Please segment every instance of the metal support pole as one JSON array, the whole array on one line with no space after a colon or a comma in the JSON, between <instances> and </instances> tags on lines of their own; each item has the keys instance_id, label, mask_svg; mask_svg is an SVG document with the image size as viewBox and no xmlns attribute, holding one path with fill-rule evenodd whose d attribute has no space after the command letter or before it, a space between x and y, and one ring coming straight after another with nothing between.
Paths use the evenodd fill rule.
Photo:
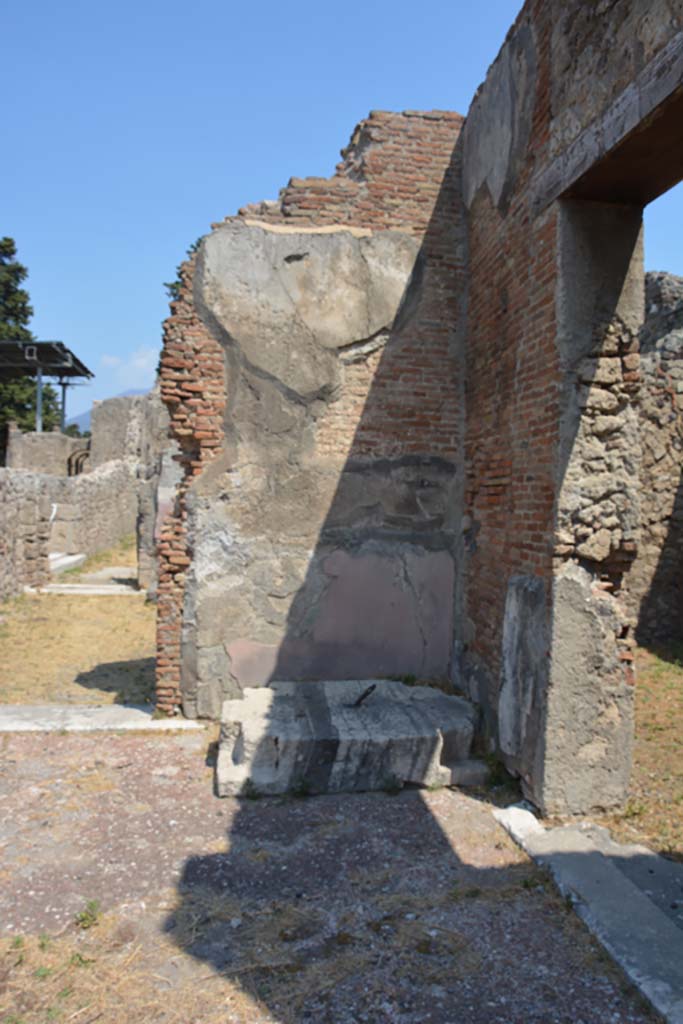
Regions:
<instances>
[{"instance_id":1,"label":"metal support pole","mask_svg":"<svg viewBox=\"0 0 683 1024\"><path fill-rule=\"evenodd\" d=\"M37 369L36 402L36 432L42 432L43 426L43 409L42 378L42 369L39 365Z\"/></svg>"},{"instance_id":2,"label":"metal support pole","mask_svg":"<svg viewBox=\"0 0 683 1024\"><path fill-rule=\"evenodd\" d=\"M60 423L61 432L64 434L66 422L66 394L68 385L65 380L60 381L61 389L61 400Z\"/></svg>"}]
</instances>

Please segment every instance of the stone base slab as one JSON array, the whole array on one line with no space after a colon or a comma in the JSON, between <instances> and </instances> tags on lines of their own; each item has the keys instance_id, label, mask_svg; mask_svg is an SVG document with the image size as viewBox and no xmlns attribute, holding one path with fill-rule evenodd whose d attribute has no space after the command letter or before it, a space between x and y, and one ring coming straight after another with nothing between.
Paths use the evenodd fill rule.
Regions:
<instances>
[{"instance_id":1,"label":"stone base slab","mask_svg":"<svg viewBox=\"0 0 683 1024\"><path fill-rule=\"evenodd\" d=\"M453 764L468 759L477 714L467 701L426 686L411 687L396 681L379 679L311 682L276 682L265 688L246 688L242 699L224 702L217 768L217 791L220 796L294 794L395 789L407 783L424 786L451 785Z\"/></svg>"}]
</instances>

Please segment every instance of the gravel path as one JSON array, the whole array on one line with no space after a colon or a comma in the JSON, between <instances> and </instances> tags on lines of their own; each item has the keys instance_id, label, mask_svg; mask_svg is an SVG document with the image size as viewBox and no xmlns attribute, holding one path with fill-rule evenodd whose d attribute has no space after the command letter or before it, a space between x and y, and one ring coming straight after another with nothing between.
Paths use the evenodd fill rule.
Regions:
<instances>
[{"instance_id":1,"label":"gravel path","mask_svg":"<svg viewBox=\"0 0 683 1024\"><path fill-rule=\"evenodd\" d=\"M218 800L213 794L207 732L177 735L8 735L0 738L0 936L0 1021L89 1020L110 1024L121 1021L269 1024L629 1024L656 1021L546 880L494 822L487 802L449 790L252 801ZM88 900L98 901L97 925L86 931L73 922Z\"/></svg>"}]
</instances>

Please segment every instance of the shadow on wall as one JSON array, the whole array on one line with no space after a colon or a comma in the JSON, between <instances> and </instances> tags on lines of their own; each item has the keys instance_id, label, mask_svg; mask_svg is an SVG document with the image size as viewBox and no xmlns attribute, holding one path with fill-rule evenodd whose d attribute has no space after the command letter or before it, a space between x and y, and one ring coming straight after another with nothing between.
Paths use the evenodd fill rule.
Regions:
<instances>
[{"instance_id":1,"label":"shadow on wall","mask_svg":"<svg viewBox=\"0 0 683 1024\"><path fill-rule=\"evenodd\" d=\"M646 318L641 337L641 364L643 372L643 389L640 420L643 445L642 486L642 528L639 554L634 573L634 585L638 617L636 636L640 643L672 644L683 640L683 463L683 279L663 272L648 273L646 280Z\"/></svg>"},{"instance_id":2,"label":"shadow on wall","mask_svg":"<svg viewBox=\"0 0 683 1024\"><path fill-rule=\"evenodd\" d=\"M218 319L219 300L208 307L212 269L221 270L221 231L232 231L226 249L231 260L245 230L258 233L292 289L299 288L299 308L319 303L327 316L320 294L327 273L345 271L340 250L353 246L352 234L276 234L238 224L220 229L205 241L198 265L203 317L225 346L230 393L225 448L197 480L188 497L193 553L186 591L183 639L183 702L186 713L219 718L222 699L271 680L343 679L414 675L422 679L451 679L462 477L461 462L463 378L458 332L463 312L464 227L458 199L459 147L455 147L419 251L409 228L378 232L360 240L365 263L376 267L365 283L370 312L383 304L394 249L411 252L409 281L390 327L332 350L321 344L302 354L310 361L304 372L324 374L326 382L301 383L301 370L278 364L279 378L255 369L247 341L234 339Z\"/></svg>"},{"instance_id":3,"label":"shadow on wall","mask_svg":"<svg viewBox=\"0 0 683 1024\"><path fill-rule=\"evenodd\" d=\"M683 642L683 477L676 490L675 498L669 520L659 525L665 532L663 541L660 545L658 560L648 589L640 604L636 635L638 642L646 646L653 643L666 646L679 645Z\"/></svg>"}]
</instances>

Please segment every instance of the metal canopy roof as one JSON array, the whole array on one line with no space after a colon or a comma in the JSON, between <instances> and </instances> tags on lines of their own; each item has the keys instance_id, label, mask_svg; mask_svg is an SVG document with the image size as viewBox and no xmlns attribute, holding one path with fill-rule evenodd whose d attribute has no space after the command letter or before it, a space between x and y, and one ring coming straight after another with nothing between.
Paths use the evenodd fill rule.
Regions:
<instances>
[{"instance_id":1,"label":"metal canopy roof","mask_svg":"<svg viewBox=\"0 0 683 1024\"><path fill-rule=\"evenodd\" d=\"M62 378L77 377L93 378L94 374L60 341L0 341L0 381L25 376L35 376L40 369L43 375Z\"/></svg>"}]
</instances>

